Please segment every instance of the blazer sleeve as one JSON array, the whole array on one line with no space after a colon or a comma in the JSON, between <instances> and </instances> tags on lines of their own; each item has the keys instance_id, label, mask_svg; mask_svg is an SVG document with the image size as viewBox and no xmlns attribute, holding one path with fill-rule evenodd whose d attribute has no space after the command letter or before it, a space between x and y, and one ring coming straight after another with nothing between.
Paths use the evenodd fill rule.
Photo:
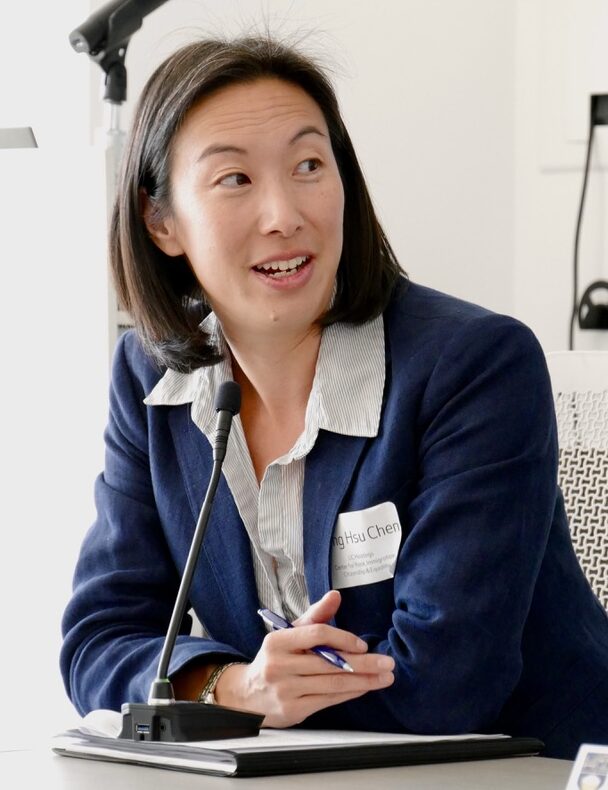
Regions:
<instances>
[{"instance_id":1,"label":"blazer sleeve","mask_svg":"<svg viewBox=\"0 0 608 790\"><path fill-rule=\"evenodd\" d=\"M72 597L65 611L62 624L64 640L60 660L65 687L72 702L81 714L97 708L120 709L121 703L145 701L155 675L180 581L159 522L150 471L144 387L133 371L136 342L132 333L120 339L114 358L110 396L110 413L105 435L106 454L104 471L95 484L96 521L85 537L75 571ZM229 645L188 635L189 617L182 624L169 669L170 676L193 660L209 661L220 657L247 660Z\"/></svg>"},{"instance_id":2,"label":"blazer sleeve","mask_svg":"<svg viewBox=\"0 0 608 790\"><path fill-rule=\"evenodd\" d=\"M491 314L467 322L446 342L427 381L419 411L418 482L407 512L407 535L401 548L394 579L394 610L387 638L369 638L371 649L392 655L396 661L395 684L391 687L343 705L352 727L432 733L469 732L491 727L519 679L522 668L522 635L556 508L557 490L557 439L551 388L543 352L531 331L515 320Z\"/></svg>"}]
</instances>

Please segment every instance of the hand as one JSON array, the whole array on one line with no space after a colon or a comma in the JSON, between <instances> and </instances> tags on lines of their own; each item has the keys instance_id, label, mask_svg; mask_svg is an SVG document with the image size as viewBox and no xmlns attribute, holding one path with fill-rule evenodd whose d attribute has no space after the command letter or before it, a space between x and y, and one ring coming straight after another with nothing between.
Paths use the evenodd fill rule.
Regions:
<instances>
[{"instance_id":1,"label":"hand","mask_svg":"<svg viewBox=\"0 0 608 790\"><path fill-rule=\"evenodd\" d=\"M352 633L327 625L339 608L341 599L338 591L331 591L294 622L295 628L268 633L253 663L246 665L236 665L226 670L218 683L215 693L218 704L255 711L265 714L263 725L270 727L288 727L299 723L318 710L361 696L369 691L385 688L393 683L394 662L391 657L377 654L367 654L367 644ZM307 651L318 645L327 645L338 651L353 668L354 672L350 673L336 668L318 656Z\"/></svg>"}]
</instances>

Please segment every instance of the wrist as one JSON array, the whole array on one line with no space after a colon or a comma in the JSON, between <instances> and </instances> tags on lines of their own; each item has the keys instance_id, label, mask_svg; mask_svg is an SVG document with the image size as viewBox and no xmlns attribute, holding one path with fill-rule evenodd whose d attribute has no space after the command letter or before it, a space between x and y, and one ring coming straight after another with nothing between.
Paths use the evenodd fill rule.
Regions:
<instances>
[{"instance_id":1,"label":"wrist","mask_svg":"<svg viewBox=\"0 0 608 790\"><path fill-rule=\"evenodd\" d=\"M242 687L241 679L246 671L247 664L243 662L230 663L221 674L216 683L214 692L215 702L220 705L228 707L243 707L243 696L239 691Z\"/></svg>"},{"instance_id":2,"label":"wrist","mask_svg":"<svg viewBox=\"0 0 608 790\"><path fill-rule=\"evenodd\" d=\"M229 662L229 663L218 665L214 667L208 676L199 694L198 700L207 704L221 704L218 699L218 686L222 686L223 691L231 687L225 681L224 675L230 674L234 667L242 666L243 662Z\"/></svg>"}]
</instances>

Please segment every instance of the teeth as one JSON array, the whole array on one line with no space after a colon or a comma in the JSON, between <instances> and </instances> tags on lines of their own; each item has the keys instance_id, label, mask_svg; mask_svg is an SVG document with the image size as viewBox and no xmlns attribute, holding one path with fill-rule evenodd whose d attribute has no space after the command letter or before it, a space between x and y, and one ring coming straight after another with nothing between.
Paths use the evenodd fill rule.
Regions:
<instances>
[{"instance_id":1,"label":"teeth","mask_svg":"<svg viewBox=\"0 0 608 790\"><path fill-rule=\"evenodd\" d=\"M256 267L254 267L258 270L278 272L287 272L295 269L307 260L309 256L299 256L288 260L283 260L266 263Z\"/></svg>"}]
</instances>

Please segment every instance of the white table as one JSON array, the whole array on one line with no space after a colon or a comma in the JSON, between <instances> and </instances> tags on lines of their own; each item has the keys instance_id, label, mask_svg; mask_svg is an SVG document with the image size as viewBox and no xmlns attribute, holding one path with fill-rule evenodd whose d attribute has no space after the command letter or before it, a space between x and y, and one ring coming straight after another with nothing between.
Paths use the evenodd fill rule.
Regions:
<instances>
[{"instance_id":1,"label":"white table","mask_svg":"<svg viewBox=\"0 0 608 790\"><path fill-rule=\"evenodd\" d=\"M56 756L49 749L0 752L0 787L10 790L145 790L249 790L284 790L308 790L316 785L328 790L470 790L564 790L572 767L572 762L538 757L520 757L497 760L389 768L252 778L213 777L159 769Z\"/></svg>"}]
</instances>

